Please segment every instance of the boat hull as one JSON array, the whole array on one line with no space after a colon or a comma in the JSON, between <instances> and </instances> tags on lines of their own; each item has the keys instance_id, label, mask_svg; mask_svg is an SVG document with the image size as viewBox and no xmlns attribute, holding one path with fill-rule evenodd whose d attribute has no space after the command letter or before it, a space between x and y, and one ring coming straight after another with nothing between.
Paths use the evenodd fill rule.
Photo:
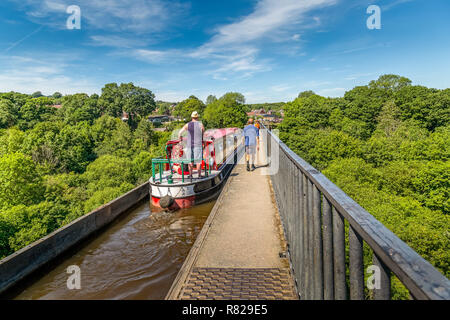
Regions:
<instances>
[{"instance_id":1,"label":"boat hull","mask_svg":"<svg viewBox=\"0 0 450 320\"><path fill-rule=\"evenodd\" d=\"M224 165L224 167L217 176L189 184L168 186L169 185L164 185L150 184L151 204L158 208L173 210L188 208L205 202L213 200L218 197L226 180L234 167L234 163L232 164L229 163ZM171 205L167 207L161 205L161 199L168 196L172 198Z\"/></svg>"}]
</instances>

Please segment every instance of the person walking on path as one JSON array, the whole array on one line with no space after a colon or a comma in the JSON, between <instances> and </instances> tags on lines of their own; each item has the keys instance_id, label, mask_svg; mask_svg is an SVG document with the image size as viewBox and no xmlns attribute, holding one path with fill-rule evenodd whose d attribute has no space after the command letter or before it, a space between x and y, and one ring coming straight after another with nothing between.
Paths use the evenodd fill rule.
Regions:
<instances>
[{"instance_id":1,"label":"person walking on path","mask_svg":"<svg viewBox=\"0 0 450 320\"><path fill-rule=\"evenodd\" d=\"M187 159L190 159L189 169L192 178L193 167L195 162L199 178L201 178L201 165L203 149L203 137L205 130L203 125L199 119L199 115L197 111L193 111L191 115L192 121L191 121L182 127L178 134L178 138L181 139L183 133L187 131L187 142L185 152Z\"/></svg>"},{"instance_id":2,"label":"person walking on path","mask_svg":"<svg viewBox=\"0 0 450 320\"><path fill-rule=\"evenodd\" d=\"M249 162L251 157L251 171L255 170L255 166L254 164L255 160L256 148L259 152L259 129L255 126L253 124L253 120L254 119L250 118L247 124L244 128L245 144L247 171L250 171L250 166Z\"/></svg>"}]
</instances>

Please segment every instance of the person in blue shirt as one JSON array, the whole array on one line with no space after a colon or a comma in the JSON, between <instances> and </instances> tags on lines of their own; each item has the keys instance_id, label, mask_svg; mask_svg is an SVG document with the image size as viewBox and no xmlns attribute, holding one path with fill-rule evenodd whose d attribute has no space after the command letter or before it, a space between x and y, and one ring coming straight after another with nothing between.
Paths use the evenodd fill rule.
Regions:
<instances>
[{"instance_id":1,"label":"person in blue shirt","mask_svg":"<svg viewBox=\"0 0 450 320\"><path fill-rule=\"evenodd\" d=\"M253 125L253 121L254 122L252 118L250 118L247 124L244 128L245 144L247 171L250 171L250 166L249 162L251 157L251 171L255 170L255 166L254 164L255 160L256 148L259 152L259 129L255 126Z\"/></svg>"}]
</instances>

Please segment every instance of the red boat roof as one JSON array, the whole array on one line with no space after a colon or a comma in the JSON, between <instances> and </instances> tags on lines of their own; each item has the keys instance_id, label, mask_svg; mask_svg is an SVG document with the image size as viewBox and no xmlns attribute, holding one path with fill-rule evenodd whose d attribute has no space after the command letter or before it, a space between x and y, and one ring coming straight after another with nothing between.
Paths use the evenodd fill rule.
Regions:
<instances>
[{"instance_id":1,"label":"red boat roof","mask_svg":"<svg viewBox=\"0 0 450 320\"><path fill-rule=\"evenodd\" d=\"M239 128L224 128L220 129L215 129L207 130L205 133L205 137L211 137L215 139L217 139L230 134L234 134L238 129Z\"/></svg>"},{"instance_id":2,"label":"red boat roof","mask_svg":"<svg viewBox=\"0 0 450 320\"><path fill-rule=\"evenodd\" d=\"M239 128L224 128L220 129L210 129L205 132L205 139L211 138L216 139L218 139L224 136L231 134L233 134L239 130ZM180 143L181 139L176 139L172 140L168 140L167 145L172 145Z\"/></svg>"}]
</instances>

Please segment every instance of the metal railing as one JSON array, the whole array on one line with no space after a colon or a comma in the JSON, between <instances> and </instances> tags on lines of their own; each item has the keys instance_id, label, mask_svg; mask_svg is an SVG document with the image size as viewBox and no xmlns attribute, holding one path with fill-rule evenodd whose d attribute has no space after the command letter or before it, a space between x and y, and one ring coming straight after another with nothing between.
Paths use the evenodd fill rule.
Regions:
<instances>
[{"instance_id":1,"label":"metal railing","mask_svg":"<svg viewBox=\"0 0 450 320\"><path fill-rule=\"evenodd\" d=\"M374 288L370 298L378 300L386 300L391 298L391 277L393 273L407 289L412 299L450 299L450 281L428 262L377 220L369 213L317 170L287 147L276 135L269 131L267 135L262 135L267 141L267 154L269 161L273 149L279 158L279 170L271 176L272 183L289 248L289 254L298 292L302 299L315 300L341 300L348 299L357 300L366 298L365 293L363 251L363 242L369 246L372 253L372 264L380 269L379 288ZM348 222L348 236L345 226Z\"/></svg>"}]
</instances>

